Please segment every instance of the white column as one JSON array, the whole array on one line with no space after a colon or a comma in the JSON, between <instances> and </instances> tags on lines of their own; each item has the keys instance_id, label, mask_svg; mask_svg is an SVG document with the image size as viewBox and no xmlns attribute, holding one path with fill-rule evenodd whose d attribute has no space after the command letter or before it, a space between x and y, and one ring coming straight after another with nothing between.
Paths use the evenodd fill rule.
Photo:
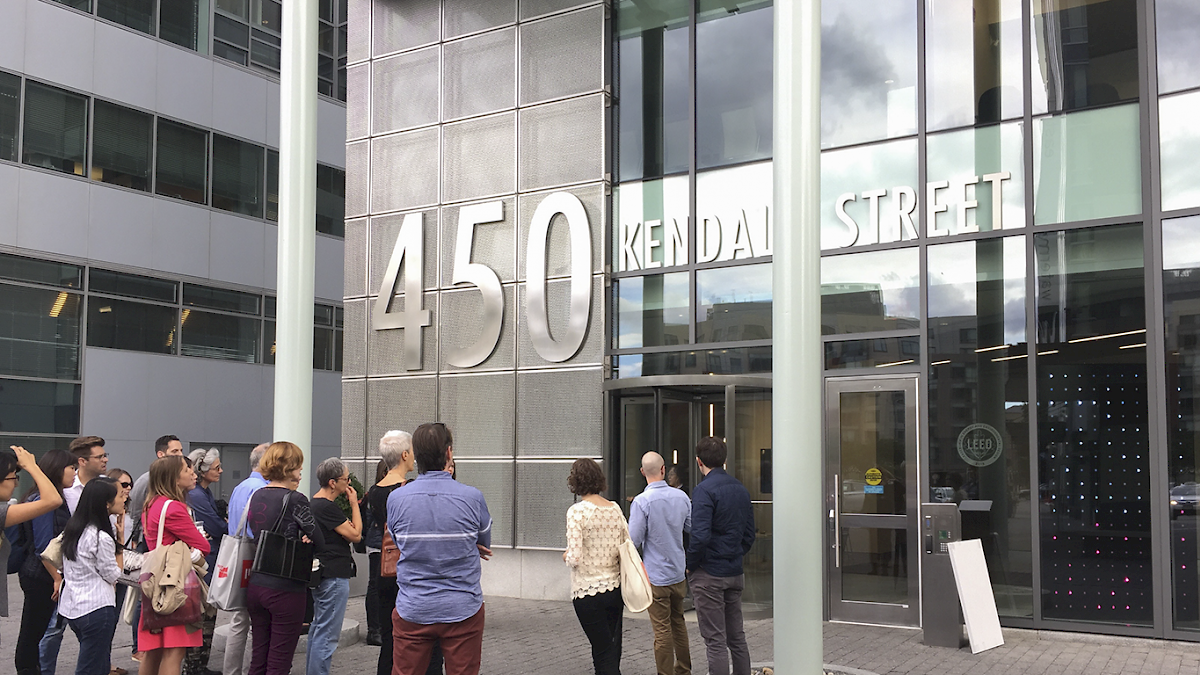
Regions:
<instances>
[{"instance_id":1,"label":"white column","mask_svg":"<svg viewBox=\"0 0 1200 675\"><path fill-rule=\"evenodd\" d=\"M773 442L774 522L773 545L774 571L774 660L777 672L803 675L822 673L823 559L823 525L822 445L820 293L820 0L778 0L775 4L774 55L774 206L776 222L773 273Z\"/></svg>"},{"instance_id":2,"label":"white column","mask_svg":"<svg viewBox=\"0 0 1200 675\"><path fill-rule=\"evenodd\" d=\"M306 494L312 493L314 467L311 462L313 357L315 231L316 105L318 0L287 0L283 5L283 28L281 62L280 124L280 181L277 268L277 312L273 439L290 441L301 447L307 458L300 490Z\"/></svg>"}]
</instances>

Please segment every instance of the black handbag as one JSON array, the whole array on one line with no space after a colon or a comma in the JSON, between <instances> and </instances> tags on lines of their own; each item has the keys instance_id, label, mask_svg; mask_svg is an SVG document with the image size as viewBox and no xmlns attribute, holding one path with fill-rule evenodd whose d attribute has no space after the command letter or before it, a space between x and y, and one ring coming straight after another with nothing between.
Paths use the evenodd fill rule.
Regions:
<instances>
[{"instance_id":1,"label":"black handbag","mask_svg":"<svg viewBox=\"0 0 1200 675\"><path fill-rule=\"evenodd\" d=\"M251 570L254 572L306 584L310 583L313 571L314 545L297 539L291 539L279 531L288 512L288 505L291 495L290 490L282 505L280 515L271 529L256 533L257 546Z\"/></svg>"}]
</instances>

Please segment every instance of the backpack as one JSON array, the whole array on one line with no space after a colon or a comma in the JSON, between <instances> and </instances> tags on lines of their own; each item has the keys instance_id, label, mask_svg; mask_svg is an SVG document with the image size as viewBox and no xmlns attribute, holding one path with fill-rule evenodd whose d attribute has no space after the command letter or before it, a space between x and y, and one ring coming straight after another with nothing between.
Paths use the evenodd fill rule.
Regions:
<instances>
[{"instance_id":1,"label":"backpack","mask_svg":"<svg viewBox=\"0 0 1200 675\"><path fill-rule=\"evenodd\" d=\"M7 564L7 574L15 574L19 572L28 556L29 548L27 542L33 538L26 534L28 522L4 528L3 538L11 543L11 550Z\"/></svg>"}]
</instances>

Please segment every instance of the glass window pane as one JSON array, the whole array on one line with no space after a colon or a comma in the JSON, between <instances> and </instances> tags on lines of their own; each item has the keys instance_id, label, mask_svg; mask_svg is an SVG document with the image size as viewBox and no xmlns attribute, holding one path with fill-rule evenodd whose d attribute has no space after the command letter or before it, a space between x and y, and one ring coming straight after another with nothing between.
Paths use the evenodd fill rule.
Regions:
<instances>
[{"instance_id":1,"label":"glass window pane","mask_svg":"<svg viewBox=\"0 0 1200 675\"><path fill-rule=\"evenodd\" d=\"M821 65L822 147L835 147L914 134L917 130L917 2L878 2L874 0L825 0L822 4L822 46Z\"/></svg>"},{"instance_id":2,"label":"glass window pane","mask_svg":"<svg viewBox=\"0 0 1200 675\"><path fill-rule=\"evenodd\" d=\"M1164 255L1163 293L1166 330L1165 340L1169 490L1169 505L1172 551L1173 610L1175 628L1200 630L1200 612L1194 590L1200 582L1200 572L1194 562L1197 558L1197 537L1200 532L1200 455L1197 450L1200 445L1200 300L1200 216L1163 221L1162 239Z\"/></svg>"},{"instance_id":3,"label":"glass window pane","mask_svg":"<svg viewBox=\"0 0 1200 675\"><path fill-rule=\"evenodd\" d=\"M1052 224L1107 217L1137 214L1141 211L1141 173L1139 110L1136 103L1037 119L1034 123L1034 192L1035 224Z\"/></svg>"},{"instance_id":4,"label":"glass window pane","mask_svg":"<svg viewBox=\"0 0 1200 675\"><path fill-rule=\"evenodd\" d=\"M258 315L261 296L255 294L237 291L190 284L184 284L184 292L183 303L189 306Z\"/></svg>"},{"instance_id":5,"label":"glass window pane","mask_svg":"<svg viewBox=\"0 0 1200 675\"><path fill-rule=\"evenodd\" d=\"M737 374L770 373L772 368L772 347L756 347L625 355L614 356L614 376L621 378L661 375L694 374Z\"/></svg>"},{"instance_id":6,"label":"glass window pane","mask_svg":"<svg viewBox=\"0 0 1200 675\"><path fill-rule=\"evenodd\" d=\"M213 41L213 55L243 66L247 65L248 53L244 50L233 47L219 41Z\"/></svg>"},{"instance_id":7,"label":"glass window pane","mask_svg":"<svg viewBox=\"0 0 1200 675\"><path fill-rule=\"evenodd\" d=\"M770 263L701 270L696 271L697 298L696 317L696 342L721 342L770 339L772 335L772 269Z\"/></svg>"},{"instance_id":8,"label":"glass window pane","mask_svg":"<svg viewBox=\"0 0 1200 675\"><path fill-rule=\"evenodd\" d=\"M213 138L213 186L212 205L217 208L251 216L262 217L263 213L264 147L226 137L218 134Z\"/></svg>"},{"instance_id":9,"label":"glass window pane","mask_svg":"<svg viewBox=\"0 0 1200 675\"><path fill-rule=\"evenodd\" d=\"M177 308L94 296L89 298L88 309L87 343L89 347L99 347L169 354L174 353L178 312Z\"/></svg>"},{"instance_id":10,"label":"glass window pane","mask_svg":"<svg viewBox=\"0 0 1200 675\"><path fill-rule=\"evenodd\" d=\"M0 284L0 373L30 377L79 379L78 370L82 295L68 292Z\"/></svg>"},{"instance_id":11,"label":"glass window pane","mask_svg":"<svg viewBox=\"0 0 1200 675\"><path fill-rule=\"evenodd\" d=\"M256 27L271 30L278 34L282 33L282 14L281 3L274 0L251 0L251 24Z\"/></svg>"},{"instance_id":12,"label":"glass window pane","mask_svg":"<svg viewBox=\"0 0 1200 675\"><path fill-rule=\"evenodd\" d=\"M679 273L618 279L614 281L615 286L614 293L617 303L617 349L687 344L689 340L688 308L690 303L688 273Z\"/></svg>"},{"instance_id":13,"label":"glass window pane","mask_svg":"<svg viewBox=\"0 0 1200 675\"><path fill-rule=\"evenodd\" d=\"M182 337L180 353L184 355L254 363L258 360L259 346L259 332L260 320L253 318L241 317L184 309L181 319L182 327Z\"/></svg>"},{"instance_id":14,"label":"glass window pane","mask_svg":"<svg viewBox=\"0 0 1200 675\"><path fill-rule=\"evenodd\" d=\"M172 303L176 302L178 283L171 281L92 268L89 273L89 291Z\"/></svg>"},{"instance_id":15,"label":"glass window pane","mask_svg":"<svg viewBox=\"0 0 1200 675\"><path fill-rule=\"evenodd\" d=\"M616 191L614 209L618 216L619 226L614 228L613 254L617 272L688 264L689 182L687 176L674 176L664 179L623 184Z\"/></svg>"},{"instance_id":16,"label":"glass window pane","mask_svg":"<svg viewBox=\"0 0 1200 675\"><path fill-rule=\"evenodd\" d=\"M74 265L32 259L4 254L0 254L0 278L74 288L82 288L82 268Z\"/></svg>"},{"instance_id":17,"label":"glass window pane","mask_svg":"<svg viewBox=\"0 0 1200 675\"><path fill-rule=\"evenodd\" d=\"M1160 94L1200 85L1200 66L1195 59L1199 45L1197 41L1197 28L1200 24L1200 5L1192 0L1155 0L1155 24L1158 66L1158 86Z\"/></svg>"},{"instance_id":18,"label":"glass window pane","mask_svg":"<svg viewBox=\"0 0 1200 675\"><path fill-rule=\"evenodd\" d=\"M266 219L272 221L278 221L279 201L279 153L275 150L267 149L266 199Z\"/></svg>"},{"instance_id":19,"label":"glass window pane","mask_svg":"<svg viewBox=\"0 0 1200 675\"><path fill-rule=\"evenodd\" d=\"M1159 102L1159 117L1162 207L1164 211L1200 206L1200 174L1197 170L1197 159L1200 155L1200 127L1196 123L1200 118L1200 91L1161 98Z\"/></svg>"},{"instance_id":20,"label":"glass window pane","mask_svg":"<svg viewBox=\"0 0 1200 675\"><path fill-rule=\"evenodd\" d=\"M1038 271L1037 348L1036 352L1042 608L1045 618L1133 625L1154 624L1151 518L1150 492L1145 333L1145 307L1141 225L1129 225L1044 233L1035 236L1035 264Z\"/></svg>"},{"instance_id":21,"label":"glass window pane","mask_svg":"<svg viewBox=\"0 0 1200 675\"><path fill-rule=\"evenodd\" d=\"M30 81L26 82L22 161L27 164L83 177L86 161L87 98Z\"/></svg>"},{"instance_id":22,"label":"glass window pane","mask_svg":"<svg viewBox=\"0 0 1200 675\"><path fill-rule=\"evenodd\" d=\"M699 263L752 258L772 255L773 238L771 212L773 201L773 174L771 161L755 164L704 172L697 174L697 205L696 252Z\"/></svg>"},{"instance_id":23,"label":"glass window pane","mask_svg":"<svg viewBox=\"0 0 1200 675\"><path fill-rule=\"evenodd\" d=\"M154 28L154 0L98 0L97 7L97 14L101 17L148 34L153 34Z\"/></svg>"},{"instance_id":24,"label":"glass window pane","mask_svg":"<svg viewBox=\"0 0 1200 675\"><path fill-rule=\"evenodd\" d=\"M221 40L237 46L245 48L249 46L249 29L246 25L224 16L217 14L214 21L214 37Z\"/></svg>"},{"instance_id":25,"label":"glass window pane","mask_svg":"<svg viewBox=\"0 0 1200 675\"><path fill-rule=\"evenodd\" d=\"M918 200L917 139L906 139L888 143L823 152L821 158L822 248L827 249L915 239L919 216L916 210Z\"/></svg>"},{"instance_id":26,"label":"glass window pane","mask_svg":"<svg viewBox=\"0 0 1200 675\"><path fill-rule=\"evenodd\" d=\"M248 20L248 4L247 0L216 0L216 5L217 9L235 16L244 20Z\"/></svg>"},{"instance_id":27,"label":"glass window pane","mask_svg":"<svg viewBox=\"0 0 1200 675\"><path fill-rule=\"evenodd\" d=\"M18 76L7 73L0 72L0 159L11 161L17 161L17 137L19 117L21 80Z\"/></svg>"},{"instance_id":28,"label":"glass window pane","mask_svg":"<svg viewBox=\"0 0 1200 675\"><path fill-rule=\"evenodd\" d=\"M334 307L317 303L314 307L314 324L321 326L332 326L334 321Z\"/></svg>"},{"instance_id":29,"label":"glass window pane","mask_svg":"<svg viewBox=\"0 0 1200 675\"><path fill-rule=\"evenodd\" d=\"M917 248L893 250L823 257L821 261L822 307L822 335L913 329L919 328L920 279Z\"/></svg>"},{"instance_id":30,"label":"glass window pane","mask_svg":"<svg viewBox=\"0 0 1200 675\"><path fill-rule=\"evenodd\" d=\"M148 191L150 187L150 170L152 150L152 115L102 101L96 100L94 110L92 179L137 190Z\"/></svg>"},{"instance_id":31,"label":"glass window pane","mask_svg":"<svg viewBox=\"0 0 1200 675\"><path fill-rule=\"evenodd\" d=\"M1030 0L1032 15L1032 104L1034 114L1072 110L1138 99L1138 13L1136 0L1081 0L1063 3L1052 0Z\"/></svg>"},{"instance_id":32,"label":"glass window pane","mask_svg":"<svg viewBox=\"0 0 1200 675\"><path fill-rule=\"evenodd\" d=\"M1020 117L1023 112L1021 4L1019 0L981 0L974 2L955 0L925 0L926 21L927 129L932 130L988 123Z\"/></svg>"},{"instance_id":33,"label":"glass window pane","mask_svg":"<svg viewBox=\"0 0 1200 675\"><path fill-rule=\"evenodd\" d=\"M1028 350L1025 335L1025 241L1023 236L931 246L928 251L930 478L930 500L967 504L968 500L984 500L963 511L964 535L993 542L984 549L999 613L1006 616L1032 616L1032 561L1028 519L1031 507L1029 459Z\"/></svg>"},{"instance_id":34,"label":"glass window pane","mask_svg":"<svg viewBox=\"0 0 1200 675\"><path fill-rule=\"evenodd\" d=\"M314 327L313 368L317 370L334 370L334 331L328 328Z\"/></svg>"},{"instance_id":35,"label":"glass window pane","mask_svg":"<svg viewBox=\"0 0 1200 675\"><path fill-rule=\"evenodd\" d=\"M1020 122L927 136L927 162L929 179L935 182L935 189L927 187L924 203L928 213L928 237L1023 227L1025 223L1024 168L1023 160L1024 148ZM930 200L930 196L936 196L936 203Z\"/></svg>"},{"instance_id":36,"label":"glass window pane","mask_svg":"<svg viewBox=\"0 0 1200 675\"><path fill-rule=\"evenodd\" d=\"M43 433L76 434L79 430L81 386L76 384L2 379L0 383L0 429L10 433Z\"/></svg>"},{"instance_id":37,"label":"glass window pane","mask_svg":"<svg viewBox=\"0 0 1200 675\"><path fill-rule=\"evenodd\" d=\"M159 118L157 138L156 193L201 204L207 203L208 135L205 131Z\"/></svg>"},{"instance_id":38,"label":"glass window pane","mask_svg":"<svg viewBox=\"0 0 1200 675\"><path fill-rule=\"evenodd\" d=\"M162 39L186 48L203 53L207 51L208 36L206 31L202 26L199 0L159 0L159 35ZM205 3L206 14L208 7Z\"/></svg>"},{"instance_id":39,"label":"glass window pane","mask_svg":"<svg viewBox=\"0 0 1200 675\"><path fill-rule=\"evenodd\" d=\"M824 343L824 366L826 370L833 370L867 368L883 368L920 364L919 336L856 340L830 341Z\"/></svg>"},{"instance_id":40,"label":"glass window pane","mask_svg":"<svg viewBox=\"0 0 1200 675\"><path fill-rule=\"evenodd\" d=\"M768 1L699 0L696 32L696 117L697 164L703 168L772 157L773 81L773 8Z\"/></svg>"},{"instance_id":41,"label":"glass window pane","mask_svg":"<svg viewBox=\"0 0 1200 675\"><path fill-rule=\"evenodd\" d=\"M276 318L276 311L277 301L275 296L264 296L264 309L263 316L270 318Z\"/></svg>"},{"instance_id":42,"label":"glass window pane","mask_svg":"<svg viewBox=\"0 0 1200 675\"><path fill-rule=\"evenodd\" d=\"M281 51L280 47L258 40L251 40L251 61L255 64L276 72L280 69Z\"/></svg>"},{"instance_id":43,"label":"glass window pane","mask_svg":"<svg viewBox=\"0 0 1200 675\"><path fill-rule=\"evenodd\" d=\"M276 322L271 320L264 321L263 338L263 363L270 365L275 363L276 349Z\"/></svg>"},{"instance_id":44,"label":"glass window pane","mask_svg":"<svg viewBox=\"0 0 1200 675\"><path fill-rule=\"evenodd\" d=\"M70 7L89 13L91 12L91 4L90 0L53 0Z\"/></svg>"},{"instance_id":45,"label":"glass window pane","mask_svg":"<svg viewBox=\"0 0 1200 675\"><path fill-rule=\"evenodd\" d=\"M344 235L345 203L345 172L340 169L318 164L316 174L317 183L316 194L316 231L340 237Z\"/></svg>"},{"instance_id":46,"label":"glass window pane","mask_svg":"<svg viewBox=\"0 0 1200 675\"><path fill-rule=\"evenodd\" d=\"M677 0L658 3L651 9L642 8L626 0L618 8L619 94L619 179L626 180L658 176L688 170L690 136L688 57L688 3Z\"/></svg>"}]
</instances>

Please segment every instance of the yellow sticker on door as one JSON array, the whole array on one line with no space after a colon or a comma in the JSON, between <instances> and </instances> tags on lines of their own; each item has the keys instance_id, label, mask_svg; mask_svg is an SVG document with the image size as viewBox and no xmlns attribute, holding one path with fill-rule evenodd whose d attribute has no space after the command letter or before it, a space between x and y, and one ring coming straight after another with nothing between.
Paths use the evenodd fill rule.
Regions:
<instances>
[{"instance_id":1,"label":"yellow sticker on door","mask_svg":"<svg viewBox=\"0 0 1200 675\"><path fill-rule=\"evenodd\" d=\"M870 468L865 473L865 482L869 485L874 486L879 485L882 481L882 474L880 470L876 468Z\"/></svg>"}]
</instances>

